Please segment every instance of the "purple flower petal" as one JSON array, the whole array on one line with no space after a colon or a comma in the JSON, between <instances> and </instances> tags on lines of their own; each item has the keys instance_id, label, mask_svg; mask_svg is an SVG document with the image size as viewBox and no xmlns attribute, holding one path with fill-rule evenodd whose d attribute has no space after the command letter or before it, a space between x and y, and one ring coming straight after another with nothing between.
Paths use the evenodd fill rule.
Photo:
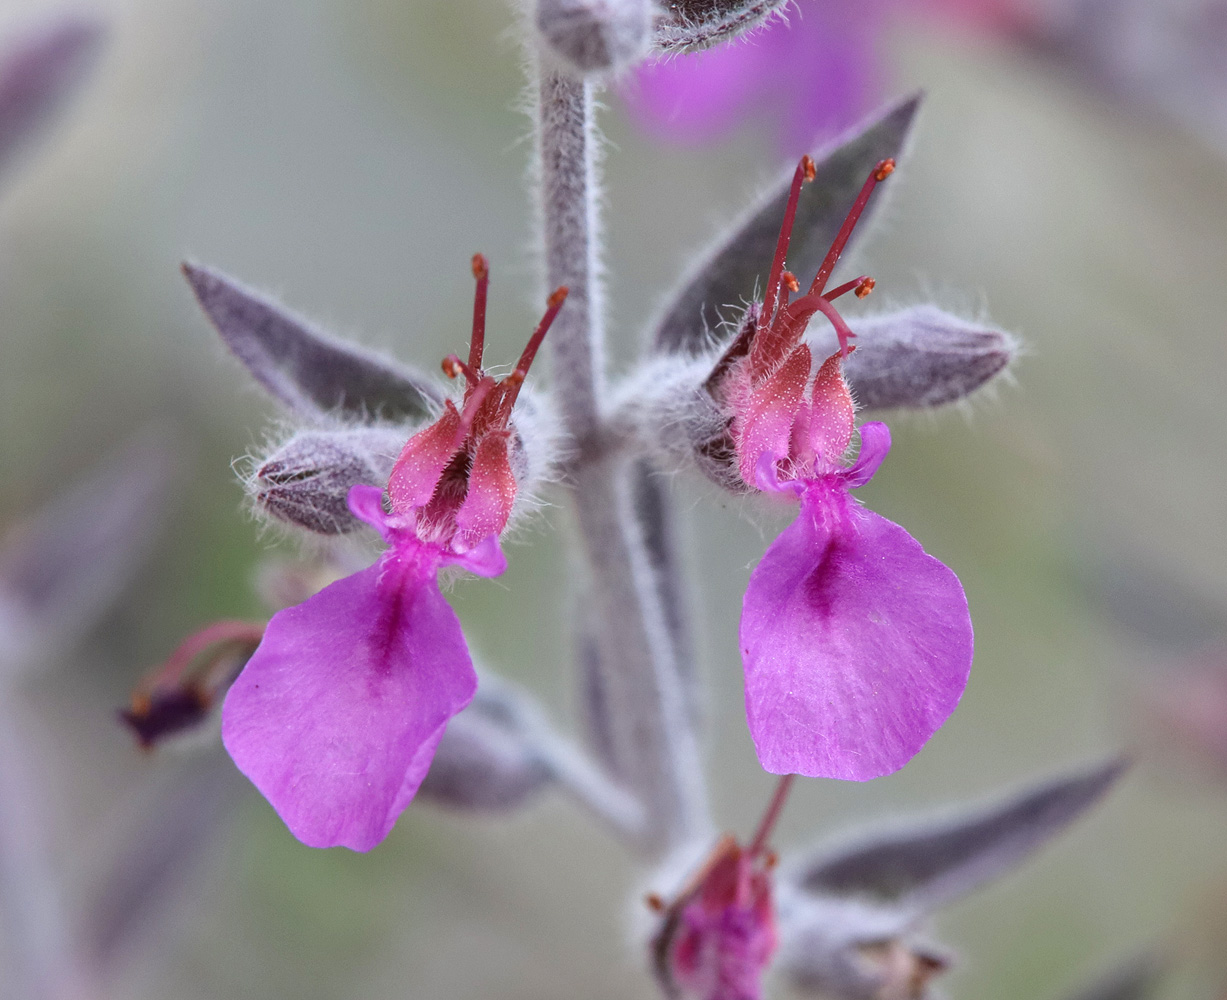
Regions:
<instances>
[{"instance_id":1,"label":"purple flower petal","mask_svg":"<svg viewBox=\"0 0 1227 1000\"><path fill-rule=\"evenodd\" d=\"M347 504L354 517L375 529L385 541L391 541L393 530L389 517L383 506L383 490L378 487L365 484L358 484L350 488L347 497Z\"/></svg>"},{"instance_id":2,"label":"purple flower petal","mask_svg":"<svg viewBox=\"0 0 1227 1000\"><path fill-rule=\"evenodd\" d=\"M762 766L769 772L864 780L895 772L914 756L953 711L967 683L973 652L972 628L966 600L958 578L897 525L854 504L837 476L811 482L803 496L800 516L772 544L752 574L743 604L740 634L746 677L747 716Z\"/></svg>"},{"instance_id":3,"label":"purple flower petal","mask_svg":"<svg viewBox=\"0 0 1227 1000\"><path fill-rule=\"evenodd\" d=\"M476 677L457 618L439 591L436 576L441 554L413 539L402 538L376 565L333 584L300 605L277 613L270 622L264 640L230 691L223 707L223 740L236 765L260 789L298 839L313 847L344 846L363 852L381 842L418 789L449 719L469 703L476 689Z\"/></svg>"}]
</instances>

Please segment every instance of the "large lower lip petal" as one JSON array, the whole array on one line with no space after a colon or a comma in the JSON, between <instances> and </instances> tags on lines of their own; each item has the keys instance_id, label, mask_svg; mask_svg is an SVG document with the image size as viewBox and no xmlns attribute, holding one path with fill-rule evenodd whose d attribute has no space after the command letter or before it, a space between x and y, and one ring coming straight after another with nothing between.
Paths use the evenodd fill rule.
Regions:
<instances>
[{"instance_id":1,"label":"large lower lip petal","mask_svg":"<svg viewBox=\"0 0 1227 1000\"><path fill-rule=\"evenodd\" d=\"M743 605L740 634L746 677L747 717L763 768L771 772L863 780L894 772L910 760L953 712L968 680L974 640L966 599L957 577L899 526L854 504L840 484L823 482L806 489L799 518L777 538L751 576Z\"/></svg>"}]
</instances>

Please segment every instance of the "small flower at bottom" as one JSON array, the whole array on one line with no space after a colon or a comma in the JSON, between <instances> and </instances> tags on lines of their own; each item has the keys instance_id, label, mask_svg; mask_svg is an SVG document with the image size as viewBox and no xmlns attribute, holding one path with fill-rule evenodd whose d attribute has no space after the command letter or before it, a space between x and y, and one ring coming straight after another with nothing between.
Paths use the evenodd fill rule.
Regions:
<instances>
[{"instance_id":1,"label":"small flower at bottom","mask_svg":"<svg viewBox=\"0 0 1227 1000\"><path fill-rule=\"evenodd\" d=\"M660 924L650 943L656 975L667 997L698 1000L761 1000L763 979L779 945L772 882L777 855L767 846L773 829L785 803L795 776L783 776L750 844L743 847L731 834L722 836L698 871L692 876L673 902L667 904L657 895L648 895L647 904L661 915Z\"/></svg>"},{"instance_id":2,"label":"small flower at bottom","mask_svg":"<svg viewBox=\"0 0 1227 1000\"><path fill-rule=\"evenodd\" d=\"M461 406L448 401L440 418L408 440L392 471L387 490L390 511L379 488L357 484L348 494L351 513L377 530L389 546L375 564L329 586L301 604L273 615L261 644L229 692L223 708L223 740L234 761L267 798L296 837L311 847L344 846L363 852L379 844L417 792L449 720L471 701L478 683L458 619L439 589L438 572L454 565L480 576L498 576L507 566L497 539L507 524L517 492L511 412L528 369L567 292L559 288L514 371L499 382L481 370L488 271L481 255L474 258L477 294L469 362L447 358L444 371L466 378Z\"/></svg>"},{"instance_id":3,"label":"small flower at bottom","mask_svg":"<svg viewBox=\"0 0 1227 1000\"><path fill-rule=\"evenodd\" d=\"M794 496L800 503L799 518L774 541L751 576L743 604L740 632L749 726L763 767L773 773L865 780L896 771L918 752L956 707L969 676L974 642L966 599L957 577L899 526L859 506L849 492L870 480L890 448L890 432L881 422L862 425L859 459L850 468L843 464L854 434L854 403L841 369L854 335L832 303L849 290L862 297L872 289L872 279L861 277L826 292L826 283L873 188L894 170L893 161L882 161L870 175L806 295L790 300L801 284L784 267L800 186L814 175L808 156L797 169L762 305L750 309L739 334L712 373L708 386L731 418L728 432L740 479L764 492ZM834 325L841 347L814 372L810 348L801 341L810 318L820 312Z\"/></svg>"}]
</instances>

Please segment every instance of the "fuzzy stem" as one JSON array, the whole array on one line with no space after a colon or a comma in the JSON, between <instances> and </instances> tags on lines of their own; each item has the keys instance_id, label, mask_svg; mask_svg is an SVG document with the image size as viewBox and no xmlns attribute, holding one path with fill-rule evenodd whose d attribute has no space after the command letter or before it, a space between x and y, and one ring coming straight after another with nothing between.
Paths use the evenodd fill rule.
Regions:
<instances>
[{"instance_id":1,"label":"fuzzy stem","mask_svg":"<svg viewBox=\"0 0 1227 1000\"><path fill-rule=\"evenodd\" d=\"M616 457L600 457L598 442L602 432L603 336L600 296L596 283L598 218L591 84L548 69L541 73L539 96L539 144L542 216L547 286L567 285L571 295L552 332L553 378L563 419L580 458L574 475L575 507L589 580L601 682L608 709L610 748L618 775L639 798L647 814L640 845L645 853L656 857L681 844L706 824L705 796L697 746L678 672L677 652L661 604L643 533L635 515L626 462Z\"/></svg>"}]
</instances>

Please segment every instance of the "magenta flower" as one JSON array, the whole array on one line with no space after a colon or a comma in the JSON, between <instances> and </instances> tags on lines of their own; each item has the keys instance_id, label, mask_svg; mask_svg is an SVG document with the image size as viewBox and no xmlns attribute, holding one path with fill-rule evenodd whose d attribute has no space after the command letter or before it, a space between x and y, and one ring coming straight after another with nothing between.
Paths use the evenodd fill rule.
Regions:
<instances>
[{"instance_id":1,"label":"magenta flower","mask_svg":"<svg viewBox=\"0 0 1227 1000\"><path fill-rule=\"evenodd\" d=\"M785 15L768 18L761 27L702 51L678 55L668 50L659 60L643 64L621 89L634 119L656 137L682 143L706 142L748 120L773 124L784 146L806 148L816 137L833 134L857 123L882 97L882 82L889 78L883 52L888 28L899 14L935 15L971 28L1004 31L1016 30L1020 17L1015 0L801 0L788 6Z\"/></svg>"},{"instance_id":2,"label":"magenta flower","mask_svg":"<svg viewBox=\"0 0 1227 1000\"><path fill-rule=\"evenodd\" d=\"M721 837L708 857L671 904L652 894L647 903L663 917L652 942L656 972L667 996L681 995L699 1000L762 1000L763 978L779 944L772 878L777 858L767 844L788 796L794 776L782 777L749 845L744 847L729 833Z\"/></svg>"},{"instance_id":3,"label":"magenta flower","mask_svg":"<svg viewBox=\"0 0 1227 1000\"><path fill-rule=\"evenodd\" d=\"M722 837L690 897L680 904L676 936L669 958L671 977L686 995L701 1000L761 1000L763 976L778 946L778 942L767 854L743 849L731 836Z\"/></svg>"},{"instance_id":4,"label":"magenta flower","mask_svg":"<svg viewBox=\"0 0 1227 1000\"><path fill-rule=\"evenodd\" d=\"M885 161L871 174L807 293L790 303L788 294L801 286L783 267L801 185L814 171L807 157L797 169L762 308L746 325L716 370L726 373L719 390L732 414L732 438L742 480L766 492L794 496L800 503L799 517L769 548L748 582L740 628L749 726L763 767L770 772L863 780L894 772L914 756L953 711L967 682L972 658L972 629L965 596L956 576L895 524L859 506L849 492L870 480L890 448L890 432L880 422L862 425L860 455L850 468L843 463L854 432L854 404L841 368L852 333L831 302L848 290L867 295L872 279L858 278L824 294L826 283L874 186L893 171L893 161ZM810 347L800 341L810 318L821 311L835 327L841 346L813 375Z\"/></svg>"},{"instance_id":5,"label":"magenta flower","mask_svg":"<svg viewBox=\"0 0 1227 1000\"><path fill-rule=\"evenodd\" d=\"M511 411L529 366L567 291L559 288L514 371L499 382L481 370L488 271L480 255L473 260L478 283L469 363L450 357L444 369L467 380L462 406L447 402L441 417L409 440L394 467L388 485L389 512L379 488L357 485L348 493L351 512L379 532L389 547L374 565L329 586L301 604L273 615L260 645L229 692L223 707L223 742L235 762L267 798L296 837L312 847L344 846L363 852L380 843L418 790L449 720L469 703L476 691L476 677L458 619L440 592L438 572L454 565L480 576L497 576L507 566L497 540L510 517L517 489L512 463Z\"/></svg>"},{"instance_id":6,"label":"magenta flower","mask_svg":"<svg viewBox=\"0 0 1227 1000\"><path fill-rule=\"evenodd\" d=\"M673 141L700 142L727 131L755 113L786 124L788 144L809 145L817 135L833 133L854 123L877 101L882 74L875 51L890 0L873 0L869 3L843 0L798 4L787 19L780 17L746 37L699 52L644 64L622 91L636 120L653 134Z\"/></svg>"}]
</instances>

